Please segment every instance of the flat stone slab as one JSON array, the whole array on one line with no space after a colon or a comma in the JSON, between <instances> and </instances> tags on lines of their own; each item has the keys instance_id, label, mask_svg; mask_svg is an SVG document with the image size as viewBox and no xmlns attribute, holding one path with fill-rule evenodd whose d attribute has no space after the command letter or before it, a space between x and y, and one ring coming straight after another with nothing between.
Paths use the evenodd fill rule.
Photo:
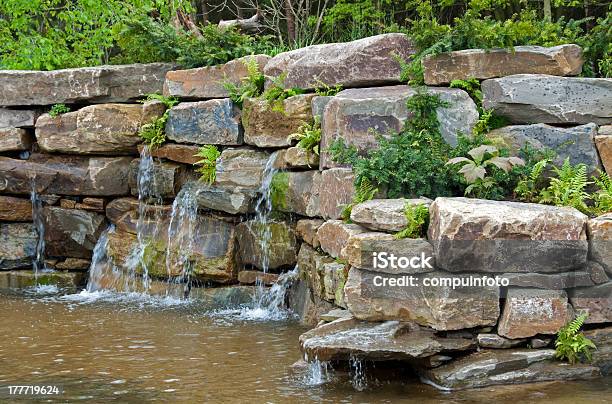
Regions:
<instances>
[{"instance_id":1,"label":"flat stone slab","mask_svg":"<svg viewBox=\"0 0 612 404\"><path fill-rule=\"evenodd\" d=\"M20 109L0 108L0 128L30 128L34 127L36 120L40 114L40 111L37 109Z\"/></svg>"},{"instance_id":2,"label":"flat stone slab","mask_svg":"<svg viewBox=\"0 0 612 404\"><path fill-rule=\"evenodd\" d=\"M494 110L496 114L504 116L514 123L582 124L593 123L605 125L612 121L612 79L602 78L572 78L544 75L520 74L499 78L486 80L482 83L483 101L484 108Z\"/></svg>"},{"instance_id":3,"label":"flat stone slab","mask_svg":"<svg viewBox=\"0 0 612 404\"><path fill-rule=\"evenodd\" d=\"M253 212L256 194L253 190L247 189L242 189L234 187L227 188L223 187L211 186L199 181L193 181L185 184L183 187L196 187L196 197L199 207L203 209L207 209L225 212L231 214L241 214Z\"/></svg>"},{"instance_id":4,"label":"flat stone slab","mask_svg":"<svg viewBox=\"0 0 612 404\"><path fill-rule=\"evenodd\" d=\"M401 72L400 64L391 56L396 53L406 61L417 51L406 35L397 33L379 35L361 39L351 42L314 45L279 54L268 61L264 70L265 76L272 77L284 75L284 84L286 88L297 87L307 89L313 89L321 86L321 82L330 85L341 84L344 88L381 85L398 83Z\"/></svg>"},{"instance_id":5,"label":"flat stone slab","mask_svg":"<svg viewBox=\"0 0 612 404\"><path fill-rule=\"evenodd\" d=\"M152 93L161 93L166 72L174 69L174 65L166 63L153 63L149 64L113 65L46 71L0 70L0 80L3 84L0 94L0 106L50 105L62 103L80 103L85 102L92 103L125 102L136 100Z\"/></svg>"},{"instance_id":6,"label":"flat stone slab","mask_svg":"<svg viewBox=\"0 0 612 404\"><path fill-rule=\"evenodd\" d=\"M302 350L309 360L329 361L334 360L348 360L356 358L381 361L390 360L412 360L429 356L442 352L455 352L473 349L475 345L474 339L460 338L448 338L438 337L433 330L428 330L413 324L391 321L376 323L360 321L350 318L343 318L318 327L301 335L299 340Z\"/></svg>"},{"instance_id":7,"label":"flat stone slab","mask_svg":"<svg viewBox=\"0 0 612 404\"><path fill-rule=\"evenodd\" d=\"M236 59L224 64L190 69L176 70L167 72L163 89L164 95L178 97L184 99L228 98L229 94L223 84L228 82L238 86L248 75L247 67L246 63L253 58L262 72L270 57L266 55L255 55Z\"/></svg>"},{"instance_id":8,"label":"flat stone slab","mask_svg":"<svg viewBox=\"0 0 612 404\"><path fill-rule=\"evenodd\" d=\"M279 275L272 273L267 273L262 271L244 270L238 273L238 282L242 284L246 284L251 285L256 283L270 286L275 283L278 279Z\"/></svg>"},{"instance_id":9,"label":"flat stone slab","mask_svg":"<svg viewBox=\"0 0 612 404\"><path fill-rule=\"evenodd\" d=\"M0 128L0 152L20 151L29 150L31 147L34 140L32 136L24 129L18 128Z\"/></svg>"},{"instance_id":10,"label":"flat stone slab","mask_svg":"<svg viewBox=\"0 0 612 404\"><path fill-rule=\"evenodd\" d=\"M589 287L572 289L569 293L571 304L577 313L587 312L588 316L585 322L590 324L599 323L607 323L612 322L612 281Z\"/></svg>"},{"instance_id":11,"label":"flat stone slab","mask_svg":"<svg viewBox=\"0 0 612 404\"><path fill-rule=\"evenodd\" d=\"M555 351L551 349L534 350L526 349L510 349L506 350L483 350L447 364L424 372L423 376L437 387L455 390L490 386L504 384L516 384L551 381L576 380L587 380L597 378L601 376L599 369L594 366L580 363L572 365L554 360Z\"/></svg>"},{"instance_id":12,"label":"flat stone slab","mask_svg":"<svg viewBox=\"0 0 612 404\"><path fill-rule=\"evenodd\" d=\"M190 145L170 143L165 143L162 145L153 149L149 149L149 152L152 157L161 158L180 163L188 164L192 165L201 160L201 158L194 156L199 152L199 147L194 145ZM144 147L141 143L138 147L139 154L141 154Z\"/></svg>"},{"instance_id":13,"label":"flat stone slab","mask_svg":"<svg viewBox=\"0 0 612 404\"><path fill-rule=\"evenodd\" d=\"M523 339L508 339L496 334L490 334L482 333L477 335L477 341L479 346L485 348L502 349L506 349L520 345L526 341Z\"/></svg>"},{"instance_id":14,"label":"flat stone slab","mask_svg":"<svg viewBox=\"0 0 612 404\"><path fill-rule=\"evenodd\" d=\"M558 76L574 76L580 74L584 62L581 47L573 44L566 44L553 47L529 46L517 46L512 49L469 49L427 56L422 61L425 83L429 85L447 84L454 80L466 80L473 78L481 80L518 74L546 74Z\"/></svg>"},{"instance_id":15,"label":"flat stone slab","mask_svg":"<svg viewBox=\"0 0 612 404\"><path fill-rule=\"evenodd\" d=\"M265 169L270 158L270 154L266 152L247 148L231 148L223 150L216 163L216 174L215 185L229 188L234 187L258 190L261 186Z\"/></svg>"},{"instance_id":16,"label":"flat stone slab","mask_svg":"<svg viewBox=\"0 0 612 404\"><path fill-rule=\"evenodd\" d=\"M432 202L429 198L411 199L401 199L373 199L356 205L352 208L351 215L351 221L369 229L376 231L398 232L405 229L408 223L405 212L408 206L424 205L428 207Z\"/></svg>"}]
</instances>

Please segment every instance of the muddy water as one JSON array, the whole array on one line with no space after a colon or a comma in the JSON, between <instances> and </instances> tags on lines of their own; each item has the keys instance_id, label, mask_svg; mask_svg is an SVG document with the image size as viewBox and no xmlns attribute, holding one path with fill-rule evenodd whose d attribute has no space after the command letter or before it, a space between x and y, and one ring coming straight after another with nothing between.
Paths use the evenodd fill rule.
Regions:
<instances>
[{"instance_id":1,"label":"muddy water","mask_svg":"<svg viewBox=\"0 0 612 404\"><path fill-rule=\"evenodd\" d=\"M506 388L490 388L467 392L445 393L419 383L408 375L403 382L371 381L365 391L355 391L348 379L339 373L327 384L315 385L307 373L291 372L288 367L300 357L296 339L305 330L292 320L274 321L252 320L252 313L236 311L209 313L196 303L187 304L176 301L91 295L64 297L27 296L1 293L0 301L0 386L33 383L62 385L64 392L56 401L71 401L86 400L92 402L115 400L119 402L165 401L182 402L355 402L508 402L604 403L612 396L612 380L608 379L586 383L557 383Z\"/></svg>"}]
</instances>

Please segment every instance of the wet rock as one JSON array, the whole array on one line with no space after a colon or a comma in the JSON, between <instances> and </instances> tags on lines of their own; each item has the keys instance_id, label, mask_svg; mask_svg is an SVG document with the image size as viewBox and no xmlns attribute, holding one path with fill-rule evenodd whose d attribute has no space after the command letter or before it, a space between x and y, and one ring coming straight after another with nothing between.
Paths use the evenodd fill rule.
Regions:
<instances>
[{"instance_id":1,"label":"wet rock","mask_svg":"<svg viewBox=\"0 0 612 404\"><path fill-rule=\"evenodd\" d=\"M86 281L86 275L82 272L45 272L37 274L33 271L29 270L20 270L16 271L0 271L0 289L22 289L34 287L41 285L53 285L61 289L73 289L78 288L84 285Z\"/></svg>"},{"instance_id":2,"label":"wet rock","mask_svg":"<svg viewBox=\"0 0 612 404\"><path fill-rule=\"evenodd\" d=\"M290 97L278 103L271 103L263 99L247 98L243 104L242 121L244 128L244 137L245 143L261 147L284 147L291 146L292 141L288 139L289 135L296 133L303 124L312 122L311 100L315 96L311 94L303 94Z\"/></svg>"},{"instance_id":3,"label":"wet rock","mask_svg":"<svg viewBox=\"0 0 612 404\"><path fill-rule=\"evenodd\" d=\"M608 275L612 276L612 213L608 213L589 220L587 224L587 230L589 241L589 259L599 263L607 273Z\"/></svg>"},{"instance_id":4,"label":"wet rock","mask_svg":"<svg viewBox=\"0 0 612 404\"><path fill-rule=\"evenodd\" d=\"M215 184L224 187L239 187L253 189L259 189L261 185L263 174L270 156L267 152L244 148L238 148L236 149L225 149L217 161L216 170L216 177Z\"/></svg>"},{"instance_id":5,"label":"wet rock","mask_svg":"<svg viewBox=\"0 0 612 404\"><path fill-rule=\"evenodd\" d=\"M314 170L309 171L295 172L280 172L275 174L272 183L272 188L271 195L273 204L276 209L283 212L294 213L305 216L320 216L319 207L320 207L319 190L321 182L321 172Z\"/></svg>"},{"instance_id":6,"label":"wet rock","mask_svg":"<svg viewBox=\"0 0 612 404\"><path fill-rule=\"evenodd\" d=\"M128 157L103 157L55 156L40 154L34 154L27 160L22 160L0 157L0 191L3 192L22 195L31 193L31 178L35 178L36 191L40 194L103 196L125 195L129 193L128 180L129 165L132 159Z\"/></svg>"},{"instance_id":7,"label":"wet rock","mask_svg":"<svg viewBox=\"0 0 612 404\"><path fill-rule=\"evenodd\" d=\"M28 150L32 147L33 140L32 136L24 129L16 128L0 128L0 152L13 151L19 151Z\"/></svg>"},{"instance_id":8,"label":"wet rock","mask_svg":"<svg viewBox=\"0 0 612 404\"><path fill-rule=\"evenodd\" d=\"M59 152L73 154L136 154L137 146L143 139L137 134L142 126L155 120L164 113L165 107L161 102L156 101L143 104L103 104L87 106L74 112L70 112L53 117L48 114L42 115L36 122L36 137L41 150L48 152Z\"/></svg>"},{"instance_id":9,"label":"wet rock","mask_svg":"<svg viewBox=\"0 0 612 404\"><path fill-rule=\"evenodd\" d=\"M575 209L534 204L462 198L437 198L430 207L430 221L428 237L434 248L437 266L450 271L463 271L468 267L470 271L498 273L520 272L524 273L539 272L543 273L562 272L581 267L586 263L588 247L585 230L587 217Z\"/></svg>"},{"instance_id":10,"label":"wet rock","mask_svg":"<svg viewBox=\"0 0 612 404\"><path fill-rule=\"evenodd\" d=\"M105 208L105 200L100 198L92 198L88 197L83 199L81 203L76 203L75 208L77 209L90 210L100 212L104 212Z\"/></svg>"},{"instance_id":11,"label":"wet rock","mask_svg":"<svg viewBox=\"0 0 612 404\"><path fill-rule=\"evenodd\" d=\"M300 336L300 346L305 355L310 359L317 359L321 361L338 360L347 360L354 358L373 360L411 360L430 356L442 352L453 352L473 349L475 345L473 340L461 338L445 338L437 336L433 330L425 329L413 324L405 324L395 321L389 321L382 323L365 322L349 318L337 320L308 331Z\"/></svg>"},{"instance_id":12,"label":"wet rock","mask_svg":"<svg viewBox=\"0 0 612 404\"><path fill-rule=\"evenodd\" d=\"M588 123L609 124L612 119L612 80L604 78L570 78L545 75L521 74L486 80L481 84L484 97L483 104L484 108L494 110L498 115L502 115L514 123L584 124Z\"/></svg>"},{"instance_id":13,"label":"wet rock","mask_svg":"<svg viewBox=\"0 0 612 404\"><path fill-rule=\"evenodd\" d=\"M318 248L320 244L317 234L318 228L325 222L320 219L302 219L297 222L296 227L296 232L299 238L300 238L314 248Z\"/></svg>"},{"instance_id":14,"label":"wet rock","mask_svg":"<svg viewBox=\"0 0 612 404\"><path fill-rule=\"evenodd\" d=\"M314 45L287 52L281 53L271 59L267 64L264 70L265 76L276 77L284 74L284 84L286 88L297 87L307 89L312 89L320 87L322 82L329 85L340 84L344 87L355 87L372 86L398 83L401 71L399 64L391 54L396 54L406 60L417 51L406 35L397 33L373 36L350 42Z\"/></svg>"},{"instance_id":15,"label":"wet rock","mask_svg":"<svg viewBox=\"0 0 612 404\"><path fill-rule=\"evenodd\" d=\"M549 274L527 273L506 273L499 276L507 280L509 286L525 287L532 288L556 290L561 290L574 287L583 286L592 286L593 282L589 273L585 271L572 271L563 273Z\"/></svg>"},{"instance_id":16,"label":"wet rock","mask_svg":"<svg viewBox=\"0 0 612 404\"><path fill-rule=\"evenodd\" d=\"M66 209L58 207L49 206L44 208L43 212L45 229L45 250L47 255L60 257L63 256L79 258L90 258L94 247L100 235L107 225L104 215L75 209Z\"/></svg>"},{"instance_id":17,"label":"wet rock","mask_svg":"<svg viewBox=\"0 0 612 404\"><path fill-rule=\"evenodd\" d=\"M612 282L608 282L590 287L573 289L569 292L571 304L577 313L587 312L588 316L584 323L603 323L612 322Z\"/></svg>"},{"instance_id":18,"label":"wet rock","mask_svg":"<svg viewBox=\"0 0 612 404\"><path fill-rule=\"evenodd\" d=\"M236 286L210 288L200 287L191 289L189 295L189 299L195 299L203 310L220 310L241 307L251 304L257 292L255 287L249 286L238 285Z\"/></svg>"},{"instance_id":19,"label":"wet rock","mask_svg":"<svg viewBox=\"0 0 612 404\"><path fill-rule=\"evenodd\" d=\"M330 100L325 109L322 123L321 156L321 168L328 168L337 166L326 151L335 139L342 138L347 145L354 145L360 153L377 148L378 144L375 133L388 136L399 131L403 128L405 121L411 117L411 113L407 110L406 102L418 92L407 85L387 87L351 89L342 91ZM478 119L477 107L467 93L460 89L437 88L428 88L427 93L435 95L439 95L441 99L450 105L445 108L438 108L437 115L440 125L440 129L445 141L454 146L457 142L457 136L459 132L470 134L474 125Z\"/></svg>"},{"instance_id":20,"label":"wet rock","mask_svg":"<svg viewBox=\"0 0 612 404\"><path fill-rule=\"evenodd\" d=\"M335 258L344 258L342 251L346 246L350 237L357 234L366 232L367 230L358 225L352 224L347 224L339 220L329 220L320 226L317 231L317 235L319 240L321 249L330 255Z\"/></svg>"},{"instance_id":21,"label":"wet rock","mask_svg":"<svg viewBox=\"0 0 612 404\"><path fill-rule=\"evenodd\" d=\"M607 327L598 329L584 331L584 335L592 341L594 342L597 348L592 354L592 364L599 367L603 375L606 376L612 374L612 327Z\"/></svg>"},{"instance_id":22,"label":"wet rock","mask_svg":"<svg viewBox=\"0 0 612 404\"><path fill-rule=\"evenodd\" d=\"M355 194L354 179L354 175L351 169L343 168L334 168L322 171L321 176L321 180L319 188L320 195L319 200L319 208L321 216L327 219L340 219L345 205L352 203Z\"/></svg>"},{"instance_id":23,"label":"wet rock","mask_svg":"<svg viewBox=\"0 0 612 404\"><path fill-rule=\"evenodd\" d=\"M159 195L164 198L170 198L175 196L187 179L187 174L184 166L176 163L155 161L153 163L153 171L152 175L154 179L151 186L150 195ZM139 192L138 187L138 175L140 159L133 159L129 168L130 170L128 179L131 195L138 196Z\"/></svg>"},{"instance_id":24,"label":"wet rock","mask_svg":"<svg viewBox=\"0 0 612 404\"><path fill-rule=\"evenodd\" d=\"M298 317L301 324L310 327L314 327L321 321L321 317L326 313L335 308L333 304L322 299L311 291L306 281L301 279L299 279L290 286L288 294L288 303L289 307Z\"/></svg>"},{"instance_id":25,"label":"wet rock","mask_svg":"<svg viewBox=\"0 0 612 404\"><path fill-rule=\"evenodd\" d=\"M229 98L195 102L185 102L171 108L165 130L168 139L181 143L192 143L204 145L212 144L217 145L242 145L242 130L240 126L240 111Z\"/></svg>"},{"instance_id":26,"label":"wet rock","mask_svg":"<svg viewBox=\"0 0 612 404\"><path fill-rule=\"evenodd\" d=\"M514 347L522 344L526 340L522 339L515 339L513 340L502 337L496 334L478 334L477 339L478 345L483 348L506 349Z\"/></svg>"},{"instance_id":27,"label":"wet rock","mask_svg":"<svg viewBox=\"0 0 612 404\"><path fill-rule=\"evenodd\" d=\"M304 243L301 246L298 254L297 263L299 270L300 277L306 284L314 297L321 298L325 297L324 272L323 266L325 264L334 262L333 258L322 254L318 252L308 245Z\"/></svg>"},{"instance_id":28,"label":"wet rock","mask_svg":"<svg viewBox=\"0 0 612 404\"><path fill-rule=\"evenodd\" d=\"M18 198L9 196L0 195L0 221L13 221L17 222L24 221L32 221L32 205L29 199Z\"/></svg>"},{"instance_id":29,"label":"wet rock","mask_svg":"<svg viewBox=\"0 0 612 404\"><path fill-rule=\"evenodd\" d=\"M127 232L134 234L138 232L139 208L139 204L138 199L130 197L119 198L112 201L107 205L105 210L106 216L116 227L118 231ZM152 233L147 229L157 227L163 222L167 222L170 217L172 207L169 205L144 205L143 211L145 216L143 220L143 231L147 233Z\"/></svg>"},{"instance_id":30,"label":"wet rock","mask_svg":"<svg viewBox=\"0 0 612 404\"><path fill-rule=\"evenodd\" d=\"M115 65L46 71L0 70L0 80L3 84L3 88L0 92L0 106L51 105L61 103L69 104L83 102L96 103L119 102L126 102L138 99L152 93L161 93L166 72L174 68L173 64L163 63Z\"/></svg>"},{"instance_id":31,"label":"wet rock","mask_svg":"<svg viewBox=\"0 0 612 404\"><path fill-rule=\"evenodd\" d=\"M149 149L149 152L152 157L167 159L175 162L193 165L201 159L200 157L196 157L195 154L198 153L199 148L198 146L170 143L166 143L154 149ZM142 154L143 147L142 143L138 148L139 153Z\"/></svg>"},{"instance_id":32,"label":"wet rock","mask_svg":"<svg viewBox=\"0 0 612 404\"><path fill-rule=\"evenodd\" d=\"M487 133L488 138L502 143L516 154L526 143L539 150L551 149L557 153L556 164L561 166L565 159L569 158L571 164L575 165L581 163L585 164L589 173L595 173L602 168L598 153L594 141L597 130L597 126L593 123L569 128L561 128L543 124L507 126Z\"/></svg>"},{"instance_id":33,"label":"wet rock","mask_svg":"<svg viewBox=\"0 0 612 404\"><path fill-rule=\"evenodd\" d=\"M573 311L568 302L566 291L555 291L530 288L526 289L508 288L505 305L498 326L498 335L513 339L530 337L539 334L555 334L569 321L573 319Z\"/></svg>"},{"instance_id":34,"label":"wet rock","mask_svg":"<svg viewBox=\"0 0 612 404\"><path fill-rule=\"evenodd\" d=\"M598 135L595 136L595 143L604 168L607 174L612 176L612 125L607 125L599 128Z\"/></svg>"},{"instance_id":35,"label":"wet rock","mask_svg":"<svg viewBox=\"0 0 612 404\"><path fill-rule=\"evenodd\" d=\"M252 212L254 208L254 204L256 193L252 190L232 187L228 188L213 186L198 181L187 183L197 189L196 196L197 201L200 208L220 211L232 214L242 214Z\"/></svg>"},{"instance_id":36,"label":"wet rock","mask_svg":"<svg viewBox=\"0 0 612 404\"><path fill-rule=\"evenodd\" d=\"M253 220L239 223L236 227L236 237L239 248L238 248L240 259L243 264L251 265L263 270L273 269L295 265L297 258L296 254L298 247L294 231L288 225L283 222L271 222L267 227L261 223Z\"/></svg>"},{"instance_id":37,"label":"wet rock","mask_svg":"<svg viewBox=\"0 0 612 404\"><path fill-rule=\"evenodd\" d=\"M395 274L412 274L430 272L434 270L435 262L432 245L426 239L397 239L390 234L370 232L351 235L341 253L351 266L376 272ZM417 267L409 265L416 256ZM393 261L388 261L392 255L397 258Z\"/></svg>"},{"instance_id":38,"label":"wet rock","mask_svg":"<svg viewBox=\"0 0 612 404\"><path fill-rule=\"evenodd\" d=\"M41 112L37 110L16 109L0 108L0 128L33 128L36 121Z\"/></svg>"},{"instance_id":39,"label":"wet rock","mask_svg":"<svg viewBox=\"0 0 612 404\"><path fill-rule=\"evenodd\" d=\"M321 320L328 322L331 322L340 319L345 319L350 318L352 317L349 311L345 309L334 309L321 316Z\"/></svg>"},{"instance_id":40,"label":"wet rock","mask_svg":"<svg viewBox=\"0 0 612 404\"><path fill-rule=\"evenodd\" d=\"M344 290L348 308L355 318L371 321L391 320L410 321L439 330L455 330L483 326L495 325L499 316L499 286L486 286L481 287L459 286L455 288L444 282L453 282L464 283L471 277L479 277L474 274L463 274L459 275L439 272L413 275L414 287L408 283L404 286L384 286L379 282L375 283L375 277L381 277L380 273L355 268L351 268ZM398 281L405 275L395 275ZM384 278L390 278L394 275L388 275Z\"/></svg>"},{"instance_id":41,"label":"wet rock","mask_svg":"<svg viewBox=\"0 0 612 404\"><path fill-rule=\"evenodd\" d=\"M530 46L518 46L511 49L469 49L427 56L423 60L424 77L426 85L434 85L447 84L454 80L467 80L473 78L481 80L518 74L547 74L557 76L574 76L580 74L584 61L582 57L582 49L577 45L569 44L552 47Z\"/></svg>"},{"instance_id":42,"label":"wet rock","mask_svg":"<svg viewBox=\"0 0 612 404\"><path fill-rule=\"evenodd\" d=\"M538 350L520 349L510 350L483 350L434 369L425 372L423 376L438 386L449 389L460 389L482 387L503 384L516 384L536 382L568 380L586 380L600 377L599 369L593 366L585 364L578 364L572 365L554 360L555 351L551 349Z\"/></svg>"},{"instance_id":43,"label":"wet rock","mask_svg":"<svg viewBox=\"0 0 612 404\"><path fill-rule=\"evenodd\" d=\"M55 269L58 270L81 270L81 271L89 269L91 261L87 259L75 258L68 258L63 261L55 264Z\"/></svg>"},{"instance_id":44,"label":"wet rock","mask_svg":"<svg viewBox=\"0 0 612 404\"><path fill-rule=\"evenodd\" d=\"M250 284L248 285L259 283L257 284L269 285L267 286L274 284L278 279L278 275L271 273L267 273L259 271L243 270L238 273L238 281L242 284Z\"/></svg>"},{"instance_id":45,"label":"wet rock","mask_svg":"<svg viewBox=\"0 0 612 404\"><path fill-rule=\"evenodd\" d=\"M0 269L11 269L31 267L33 258L36 254L36 247L38 239L37 232L32 223L0 223L0 244L3 248L0 248Z\"/></svg>"},{"instance_id":46,"label":"wet rock","mask_svg":"<svg viewBox=\"0 0 612 404\"><path fill-rule=\"evenodd\" d=\"M342 294L344 285L346 280L345 269L345 265L338 263L325 263L322 268L323 276L324 298L329 301L334 301L338 293Z\"/></svg>"},{"instance_id":47,"label":"wet rock","mask_svg":"<svg viewBox=\"0 0 612 404\"><path fill-rule=\"evenodd\" d=\"M294 146L286 149L281 149L274 164L275 168L280 169L309 169L318 168L319 164L319 156L313 152L308 151L298 146Z\"/></svg>"},{"instance_id":48,"label":"wet rock","mask_svg":"<svg viewBox=\"0 0 612 404\"><path fill-rule=\"evenodd\" d=\"M352 208L351 215L351 221L369 229L377 231L399 232L405 228L408 223L405 212L407 205L415 206L421 204L426 206L430 205L432 201L427 198L419 199L374 199L356 205Z\"/></svg>"},{"instance_id":49,"label":"wet rock","mask_svg":"<svg viewBox=\"0 0 612 404\"><path fill-rule=\"evenodd\" d=\"M236 59L224 64L189 69L169 71L166 75L164 86L164 95L188 99L195 98L225 98L229 97L229 92L224 88L224 83L229 82L238 86L248 76L247 63L250 59L254 58L261 71L263 69L270 57L266 55L255 55Z\"/></svg>"}]
</instances>

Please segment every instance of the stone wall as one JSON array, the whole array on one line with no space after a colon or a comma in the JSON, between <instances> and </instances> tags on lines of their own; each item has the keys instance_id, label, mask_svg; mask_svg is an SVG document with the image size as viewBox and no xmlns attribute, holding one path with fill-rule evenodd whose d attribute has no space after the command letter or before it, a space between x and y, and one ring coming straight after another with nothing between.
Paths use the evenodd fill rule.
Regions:
<instances>
[{"instance_id":1,"label":"stone wall","mask_svg":"<svg viewBox=\"0 0 612 404\"><path fill-rule=\"evenodd\" d=\"M318 45L274 56L253 56L269 78L284 74L289 85L312 90L320 81L345 88L334 97L316 96L312 91L284 100L280 110L259 99L246 99L242 109L232 103L220 80L239 83L247 73L241 59L219 66L182 70L163 64L100 67L48 72L0 71L0 275L8 279L20 269L31 269L38 239L29 196L33 189L42 198L47 265L59 271L87 271L97 239L110 223L116 226L108 241L108 254L116 265L123 266L138 238L140 141L138 128L165 113L160 102L137 103L145 93L160 92L182 100L169 111L165 144L154 150L153 186L162 199L155 205L140 204L141 213L153 213L155 226L168 227L175 198L184 187L194 190L199 208L187 253L194 264L195 279L211 285L272 283L280 273L299 265L299 278L288 298L305 322L315 325L320 319L329 322L301 336L300 343L310 359L343 360L352 355L372 360L409 359L425 377L442 386L454 388L555 379L592 378L602 373L598 366L581 365L568 369L552 359L551 341L555 333L578 312L589 311L589 322L602 341L611 335L612 214L592 219L571 208L460 198L375 199L353 207L350 224L340 220L342 206L354 200L352 169L334 163L324 149L338 137L362 152L378 146L372 129L386 136L400 129L409 116L405 103L416 91L398 82L400 67L390 54L409 57L415 50L402 34L388 34L343 44ZM446 87L452 79L480 78L486 107L508 118L512 125L490 133L515 148L525 144L556 149L561 158L612 172L612 79L575 78L582 66L581 49L573 44L553 48L521 47L514 52L471 50L430 57L424 61L425 77L430 93L439 94L450 106L437 111L444 139L454 146L458 130L469 134L478 118L477 107L465 91ZM377 275L391 277L414 276L421 284L425 279L500 276L509 280L509 286L380 288L372 285ZM256 212L263 185L270 180L270 165L279 170L275 177L275 214L269 227L269 249L263 248ZM431 218L427 239L398 239L391 235L406 226L405 204L427 204ZM432 268L386 270L374 267L371 255L379 252L432 257ZM321 157L294 146L287 136L319 115L322 124ZM217 145L221 151L214 184L198 182L194 155L201 145ZM175 254L171 237L160 237L148 253L149 276L162 279L176 270L165 264L165 254ZM67 103L73 111L53 118L46 112L53 103ZM594 363L609 367L608 350L600 351ZM459 376L470 369L483 370L466 381Z\"/></svg>"}]
</instances>

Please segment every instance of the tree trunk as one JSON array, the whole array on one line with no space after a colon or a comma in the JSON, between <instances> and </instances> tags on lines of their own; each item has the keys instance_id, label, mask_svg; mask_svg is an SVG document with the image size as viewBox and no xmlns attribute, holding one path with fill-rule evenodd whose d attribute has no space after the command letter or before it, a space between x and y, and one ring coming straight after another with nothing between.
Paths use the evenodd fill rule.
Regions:
<instances>
[{"instance_id":1,"label":"tree trunk","mask_svg":"<svg viewBox=\"0 0 612 404\"><path fill-rule=\"evenodd\" d=\"M287 28L287 34L289 42L291 43L295 41L296 32L295 31L295 19L291 2L291 0L285 0L285 13Z\"/></svg>"},{"instance_id":2,"label":"tree trunk","mask_svg":"<svg viewBox=\"0 0 612 404\"><path fill-rule=\"evenodd\" d=\"M552 19L551 0L544 0L543 10L544 14L544 20L549 21L553 20Z\"/></svg>"}]
</instances>

